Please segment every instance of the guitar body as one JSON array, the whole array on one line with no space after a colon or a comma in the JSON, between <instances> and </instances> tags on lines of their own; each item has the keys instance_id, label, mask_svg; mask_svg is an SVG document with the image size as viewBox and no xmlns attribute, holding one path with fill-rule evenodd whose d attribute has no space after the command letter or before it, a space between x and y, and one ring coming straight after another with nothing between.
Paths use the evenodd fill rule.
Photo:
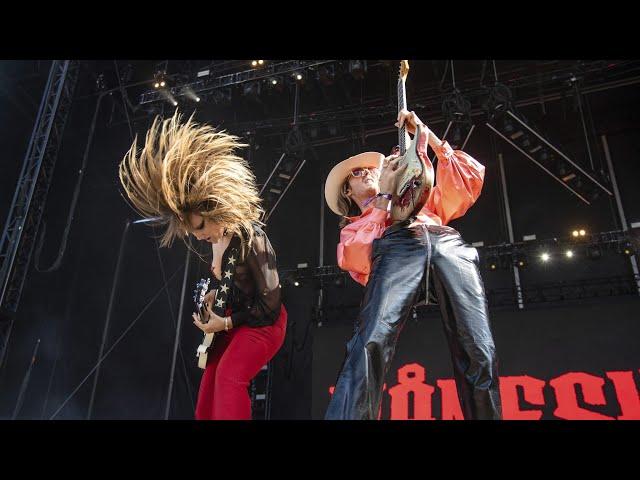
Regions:
<instances>
[{"instance_id":1,"label":"guitar body","mask_svg":"<svg viewBox=\"0 0 640 480\"><path fill-rule=\"evenodd\" d=\"M216 334L217 333L208 333L205 334L201 344L198 346L196 355L198 359L198 367L202 369L206 369L208 358L209 349L213 344ZM216 301L217 293L217 289L214 294L213 301L214 302Z\"/></svg>"},{"instance_id":2,"label":"guitar body","mask_svg":"<svg viewBox=\"0 0 640 480\"><path fill-rule=\"evenodd\" d=\"M405 220L419 212L428 199L433 183L433 169L426 166L430 163L427 156L427 148L428 132L425 132L421 125L418 125L413 140L406 146L407 135L404 123L399 129L400 160L398 162L398 168L407 165L406 171L398 181L391 204L391 219L395 222ZM407 108L405 88L405 83L409 70L408 60L402 60L400 67L400 73L398 81L398 112Z\"/></svg>"},{"instance_id":3,"label":"guitar body","mask_svg":"<svg viewBox=\"0 0 640 480\"><path fill-rule=\"evenodd\" d=\"M201 344L197 349L198 365L199 369L206 369L208 358L209 349L213 343L216 333L211 333L209 334L205 334L204 338Z\"/></svg>"},{"instance_id":4,"label":"guitar body","mask_svg":"<svg viewBox=\"0 0 640 480\"><path fill-rule=\"evenodd\" d=\"M407 163L407 168L402 176L398 180L391 206L391 217L393 221L402 221L418 213L422 208L428 199L433 183L433 169L426 169L426 150L427 134L418 124L415 136L398 163L399 168Z\"/></svg>"}]
</instances>

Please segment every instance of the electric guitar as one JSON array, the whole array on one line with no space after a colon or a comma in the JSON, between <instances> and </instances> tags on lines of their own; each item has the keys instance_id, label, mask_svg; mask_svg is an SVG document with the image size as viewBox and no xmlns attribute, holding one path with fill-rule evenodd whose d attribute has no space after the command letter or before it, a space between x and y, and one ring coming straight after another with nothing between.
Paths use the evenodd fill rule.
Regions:
<instances>
[{"instance_id":1,"label":"electric guitar","mask_svg":"<svg viewBox=\"0 0 640 480\"><path fill-rule=\"evenodd\" d=\"M224 254L222 260L223 275L218 289L214 290L212 302L212 311L217 315L221 317L226 316L227 302L230 291L233 284L233 278L235 274L235 267L239 257L239 251L240 241L238 237L234 236ZM196 355L198 358L198 367L202 369L206 369L208 357L216 335L218 333L205 333L202 343L198 346ZM193 299L196 307L202 318L205 317L204 299L210 284L210 279L201 279L196 286Z\"/></svg>"},{"instance_id":2,"label":"electric guitar","mask_svg":"<svg viewBox=\"0 0 640 480\"><path fill-rule=\"evenodd\" d=\"M414 139L407 144L408 137L404 123L399 129L399 135L400 159L398 163L398 168L408 163L407 168L402 176L398 180L391 204L391 217L393 221L401 221L417 214L427 201L433 184L433 169L427 169L425 162L428 136L423 135L423 126L417 125ZM409 70L408 60L401 60L398 84L398 112L406 108L406 100L405 83Z\"/></svg>"},{"instance_id":3,"label":"electric guitar","mask_svg":"<svg viewBox=\"0 0 640 480\"><path fill-rule=\"evenodd\" d=\"M204 299L210 284L210 279L203 279L198 282L194 291L194 301L198 312L201 318L205 317ZM206 333L204 337L202 344L198 346L196 354L198 358L198 367L202 369L206 368L208 355L208 351L213 342L216 333ZM214 302L217 295L217 289L214 294Z\"/></svg>"}]
</instances>

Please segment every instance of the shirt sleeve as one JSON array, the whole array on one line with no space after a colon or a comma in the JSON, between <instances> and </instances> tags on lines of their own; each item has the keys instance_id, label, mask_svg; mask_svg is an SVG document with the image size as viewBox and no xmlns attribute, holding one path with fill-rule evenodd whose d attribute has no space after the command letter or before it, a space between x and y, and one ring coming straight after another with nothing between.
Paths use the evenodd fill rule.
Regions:
<instances>
[{"instance_id":1,"label":"shirt sleeve","mask_svg":"<svg viewBox=\"0 0 640 480\"><path fill-rule=\"evenodd\" d=\"M445 140L441 145L434 149L438 159L438 163L436 171L436 184L433 188L425 207L436 214L441 220L443 225L447 225L452 220L463 216L479 197L484 181L485 167L468 154L460 150L453 150Z\"/></svg>"},{"instance_id":2,"label":"shirt sleeve","mask_svg":"<svg viewBox=\"0 0 640 480\"><path fill-rule=\"evenodd\" d=\"M251 304L247 310L232 313L231 318L234 328L241 325L246 324L251 327L260 327L274 324L279 316L281 307L281 288L277 270L276 255L265 233L261 231L255 235L245 261L253 278L255 284L254 295Z\"/></svg>"},{"instance_id":3,"label":"shirt sleeve","mask_svg":"<svg viewBox=\"0 0 640 480\"><path fill-rule=\"evenodd\" d=\"M381 237L386 227L387 211L377 208L373 208L370 214L353 223L346 226L340 231L340 242L337 247L337 256L338 266L342 269L348 271L354 280L363 285L366 285L371 269L371 263L372 245L374 240Z\"/></svg>"}]
</instances>

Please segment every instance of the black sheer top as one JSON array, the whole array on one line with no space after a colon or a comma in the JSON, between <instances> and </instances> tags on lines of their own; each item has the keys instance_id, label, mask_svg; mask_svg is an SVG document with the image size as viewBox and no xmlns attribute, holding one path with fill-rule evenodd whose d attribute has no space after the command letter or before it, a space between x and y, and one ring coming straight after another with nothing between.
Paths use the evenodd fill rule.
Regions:
<instances>
[{"instance_id":1,"label":"black sheer top","mask_svg":"<svg viewBox=\"0 0 640 480\"><path fill-rule=\"evenodd\" d=\"M254 226L255 235L252 244L247 251L244 258L237 263L227 307L231 312L231 319L234 328L245 324L251 327L260 327L274 324L280 314L281 302L281 291L277 269L276 256L267 236L260 227ZM221 283L214 274L212 280L211 287L215 289L219 288Z\"/></svg>"}]
</instances>

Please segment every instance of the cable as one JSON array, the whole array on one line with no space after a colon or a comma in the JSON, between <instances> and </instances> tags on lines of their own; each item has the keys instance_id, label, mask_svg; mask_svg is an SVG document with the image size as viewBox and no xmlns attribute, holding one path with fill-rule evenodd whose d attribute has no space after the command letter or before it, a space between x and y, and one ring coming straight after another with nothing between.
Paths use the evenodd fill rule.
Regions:
<instances>
[{"instance_id":1,"label":"cable","mask_svg":"<svg viewBox=\"0 0 640 480\"><path fill-rule=\"evenodd\" d=\"M166 287L167 283L166 276L159 249L159 244L156 237L154 237L154 241L159 262L162 276L169 305L171 323L175 331L176 326L173 313L174 312L169 291ZM195 415L195 405L193 399L193 394L187 371L186 364L181 346L179 345L178 347L182 365L184 377L193 411ZM155 235L155 227L152 228Z\"/></svg>"},{"instance_id":2,"label":"cable","mask_svg":"<svg viewBox=\"0 0 640 480\"><path fill-rule=\"evenodd\" d=\"M102 362L119 343L137 322L151 305L168 285L163 285L145 306L138 315L109 349L98 361L98 362L71 393L49 419L52 420L62 409L81 387L91 376L95 370L99 367ZM182 264L171 276L168 281L169 282L185 267Z\"/></svg>"}]
</instances>

